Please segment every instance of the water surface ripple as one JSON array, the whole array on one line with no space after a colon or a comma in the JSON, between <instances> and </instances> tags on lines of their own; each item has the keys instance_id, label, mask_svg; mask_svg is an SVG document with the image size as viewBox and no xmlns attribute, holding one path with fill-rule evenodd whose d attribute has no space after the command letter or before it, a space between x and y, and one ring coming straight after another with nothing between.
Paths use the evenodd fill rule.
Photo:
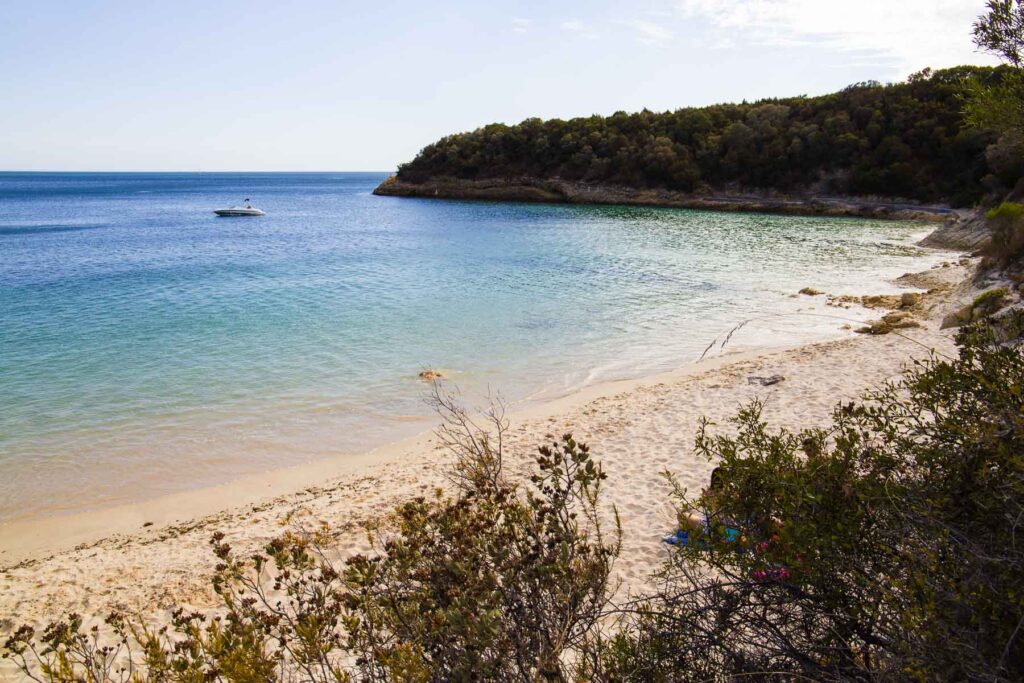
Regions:
<instances>
[{"instance_id":1,"label":"water surface ripple","mask_svg":"<svg viewBox=\"0 0 1024 683\"><path fill-rule=\"evenodd\" d=\"M635 208L448 202L373 197L370 193L383 174L0 174L0 520L101 506L223 481L241 474L339 453L359 452L431 425L417 373L425 367L441 368L472 396L497 388L511 401L551 398L594 382L646 374L692 362L714 337L746 317L763 316L734 340L735 347L776 344L835 335L844 322L805 313L844 313L791 293L809 285L835 292L891 291L882 281L939 259L910 246L921 224ZM210 211L250 196L268 215L257 219L218 219Z\"/></svg>"}]
</instances>

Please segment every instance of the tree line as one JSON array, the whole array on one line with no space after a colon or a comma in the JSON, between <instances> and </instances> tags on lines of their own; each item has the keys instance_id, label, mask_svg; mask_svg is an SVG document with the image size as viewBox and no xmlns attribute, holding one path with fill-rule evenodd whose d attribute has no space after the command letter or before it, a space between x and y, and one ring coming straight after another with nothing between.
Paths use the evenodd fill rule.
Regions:
<instances>
[{"instance_id":1,"label":"tree line","mask_svg":"<svg viewBox=\"0 0 1024 683\"><path fill-rule=\"evenodd\" d=\"M528 119L517 125L491 124L474 131L447 136L423 149L414 160L399 167L398 179L416 184L441 177L467 180L528 177L548 178L689 192L751 190L901 198L972 206L988 194L1005 193L1022 174L1022 158L1018 149L991 164L985 153L997 140L997 131L968 123L963 109L971 93L987 93L1015 80L1015 67L964 67L914 73L906 82L885 85L871 81L852 85L839 92L817 97L797 97L691 108L661 113L647 111L560 120Z\"/></svg>"}]
</instances>

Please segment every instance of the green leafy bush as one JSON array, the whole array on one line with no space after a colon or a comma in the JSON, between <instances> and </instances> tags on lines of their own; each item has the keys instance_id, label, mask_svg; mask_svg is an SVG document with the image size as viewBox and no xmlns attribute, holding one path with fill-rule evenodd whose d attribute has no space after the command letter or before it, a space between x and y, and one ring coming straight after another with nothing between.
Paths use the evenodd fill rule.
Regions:
<instances>
[{"instance_id":1,"label":"green leafy bush","mask_svg":"<svg viewBox=\"0 0 1024 683\"><path fill-rule=\"evenodd\" d=\"M735 436L714 435L706 424L697 439L697 449L719 465L724 487L691 500L678 490L683 509L694 507L718 522L674 554L663 570L663 588L642 603L630 628L620 632L606 652L605 668L615 680L669 681L722 679L865 680L1017 680L1024 669L1024 529L1024 365L1018 339L1009 345L988 326L973 325L960 333L960 358L915 364L901 383L888 386L865 403L838 406L831 427L794 433L768 429L757 403L738 414Z\"/></svg>"},{"instance_id":2,"label":"green leafy bush","mask_svg":"<svg viewBox=\"0 0 1024 683\"><path fill-rule=\"evenodd\" d=\"M1009 202L1004 202L997 207L987 212L986 216L993 225L991 240L984 250L986 256L1000 266L1005 267L1018 262L1024 254L1024 204Z\"/></svg>"},{"instance_id":3,"label":"green leafy bush","mask_svg":"<svg viewBox=\"0 0 1024 683\"><path fill-rule=\"evenodd\" d=\"M1003 202L998 206L986 212L986 216L989 220L1006 221L1018 221L1024 218L1024 204L1009 202Z\"/></svg>"},{"instance_id":4,"label":"green leafy bush","mask_svg":"<svg viewBox=\"0 0 1024 683\"><path fill-rule=\"evenodd\" d=\"M993 314L998 311L1004 304L1008 293L1006 289L1002 287L998 287L986 291L976 297L971 304L972 310L978 313L980 317Z\"/></svg>"}]
</instances>

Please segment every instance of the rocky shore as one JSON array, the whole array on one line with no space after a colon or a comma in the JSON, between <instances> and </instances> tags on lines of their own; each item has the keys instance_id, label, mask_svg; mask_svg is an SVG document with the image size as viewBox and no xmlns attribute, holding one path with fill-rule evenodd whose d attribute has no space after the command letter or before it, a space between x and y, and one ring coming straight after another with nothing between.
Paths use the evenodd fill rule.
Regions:
<instances>
[{"instance_id":1,"label":"rocky shore","mask_svg":"<svg viewBox=\"0 0 1024 683\"><path fill-rule=\"evenodd\" d=\"M986 219L983 212L977 211L958 220L950 220L925 237L919 244L926 247L973 252L980 250L988 243L992 235L992 227Z\"/></svg>"},{"instance_id":2,"label":"rocky shore","mask_svg":"<svg viewBox=\"0 0 1024 683\"><path fill-rule=\"evenodd\" d=\"M418 183L407 182L392 175L373 190L376 195L410 197L551 203L625 205L822 216L843 216L888 219L944 221L957 214L948 207L902 203L865 198L739 194L694 194L662 189L633 188L624 186L602 185L556 179L529 178L472 180L440 178Z\"/></svg>"}]
</instances>

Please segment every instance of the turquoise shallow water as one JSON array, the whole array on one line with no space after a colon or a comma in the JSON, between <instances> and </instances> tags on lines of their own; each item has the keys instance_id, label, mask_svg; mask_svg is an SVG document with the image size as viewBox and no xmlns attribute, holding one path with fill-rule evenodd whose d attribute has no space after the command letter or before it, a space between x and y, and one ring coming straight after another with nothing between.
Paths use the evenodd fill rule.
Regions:
<instances>
[{"instance_id":1,"label":"turquoise shallow water","mask_svg":"<svg viewBox=\"0 0 1024 683\"><path fill-rule=\"evenodd\" d=\"M834 336L844 321L807 315L844 313L790 294L803 286L852 293L891 291L884 280L941 258L910 246L921 224L632 208L524 205L381 198L369 194L384 174L0 174L0 520L84 509L215 483L246 473L339 453L359 452L431 426L418 370L440 367L471 396L498 389L509 401L544 400L599 381L650 374L692 362L713 338L743 319L758 316L734 341L734 349ZM211 210L248 197L268 215L255 219L217 219Z\"/></svg>"}]
</instances>

